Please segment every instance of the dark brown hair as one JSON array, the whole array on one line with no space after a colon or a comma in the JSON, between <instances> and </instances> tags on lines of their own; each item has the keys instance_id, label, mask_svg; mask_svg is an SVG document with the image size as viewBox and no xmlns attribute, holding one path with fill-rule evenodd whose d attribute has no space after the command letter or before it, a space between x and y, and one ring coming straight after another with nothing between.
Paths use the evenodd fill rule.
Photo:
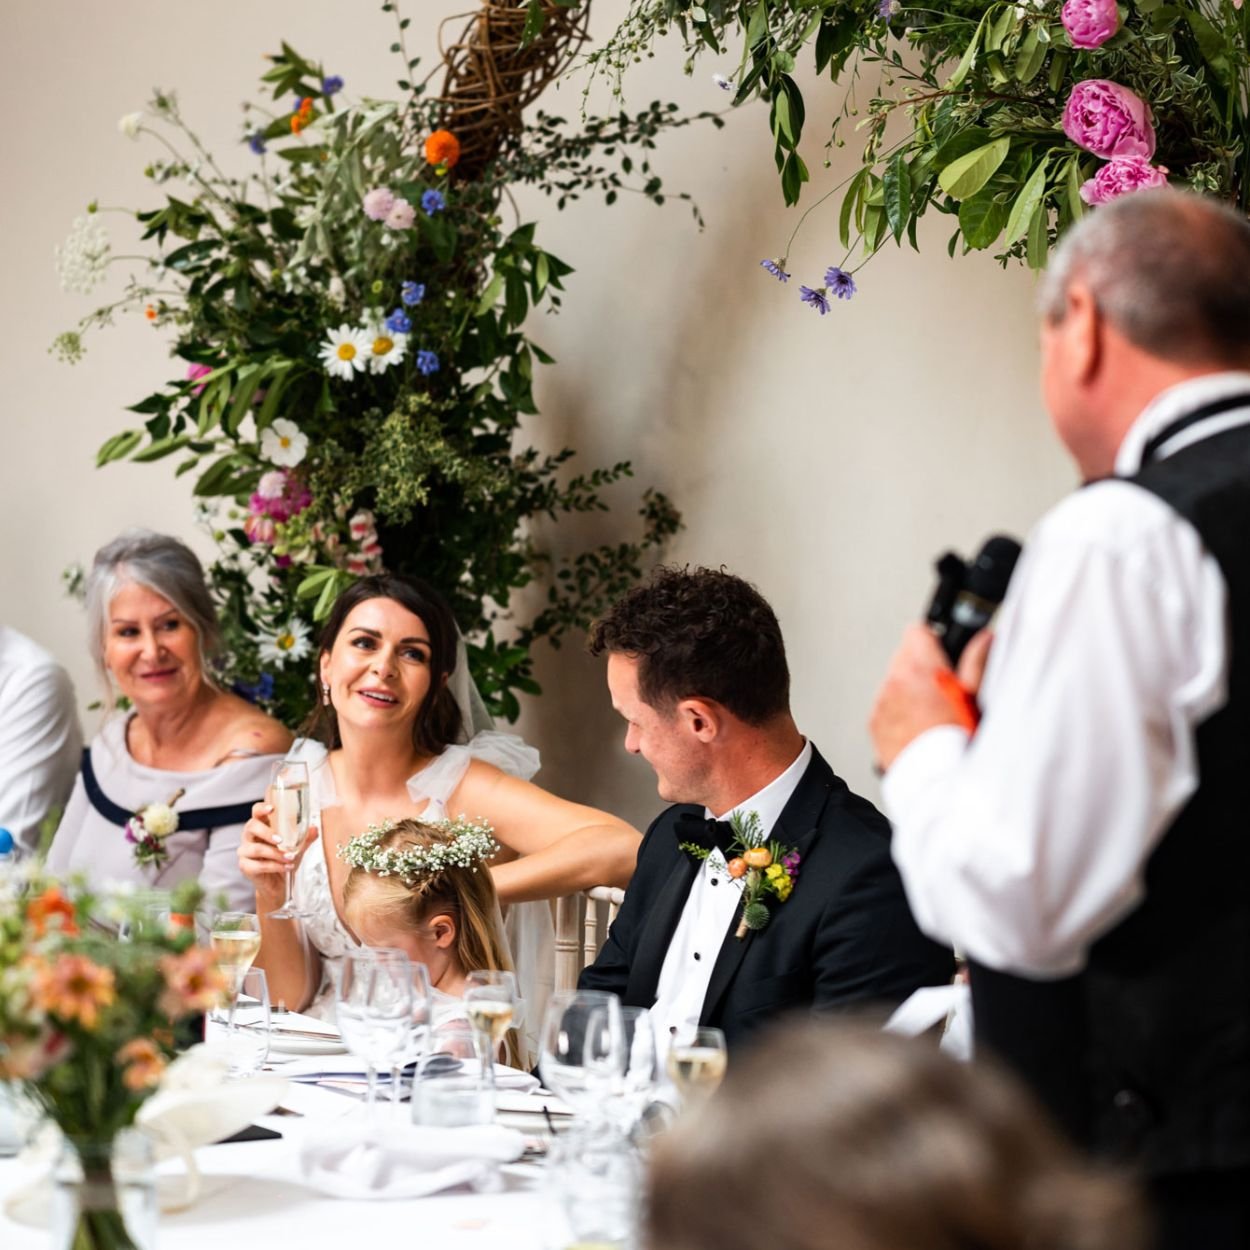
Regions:
<instances>
[{"instance_id":1,"label":"dark brown hair","mask_svg":"<svg viewBox=\"0 0 1250 1250\"><path fill-rule=\"evenodd\" d=\"M752 585L722 569L659 567L648 581L632 589L592 626L588 647L592 654L617 653L639 659L639 692L646 703L664 711L683 698L703 697L715 701L746 723L758 726L789 710L789 675L781 629L772 608Z\"/></svg>"},{"instance_id":2,"label":"dark brown hair","mask_svg":"<svg viewBox=\"0 0 1250 1250\"><path fill-rule=\"evenodd\" d=\"M360 604L374 598L393 600L420 618L429 633L430 650L431 689L413 722L413 741L418 750L438 756L446 746L462 740L464 726L459 708L449 688L448 680L456 665L457 633L454 618L448 604L434 588L417 578L385 573L362 578L343 591L335 602L322 630L319 643L319 655L327 653L332 649L350 612ZM332 749L342 745L333 706L325 706L319 698L304 732L306 736L318 738Z\"/></svg>"},{"instance_id":3,"label":"dark brown hair","mask_svg":"<svg viewBox=\"0 0 1250 1250\"><path fill-rule=\"evenodd\" d=\"M1136 1250L1146 1244L1138 1199L1126 1184L1084 1163L1047 1123L1042 1111L1007 1074L988 1066L957 1064L927 1042L909 1040L875 1030L826 1022L783 1029L741 1059L732 1055L725 1084L701 1111L682 1121L655 1146L651 1170L648 1250L884 1250Z\"/></svg>"}]
</instances>

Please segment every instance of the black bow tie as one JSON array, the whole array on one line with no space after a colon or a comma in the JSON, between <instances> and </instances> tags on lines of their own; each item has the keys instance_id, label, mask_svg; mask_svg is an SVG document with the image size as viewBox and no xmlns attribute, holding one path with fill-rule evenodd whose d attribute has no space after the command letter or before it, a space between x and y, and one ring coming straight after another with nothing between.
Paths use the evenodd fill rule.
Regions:
<instances>
[{"instance_id":1,"label":"black bow tie","mask_svg":"<svg viewBox=\"0 0 1250 1250\"><path fill-rule=\"evenodd\" d=\"M674 830L677 843L696 846L709 852L714 849L719 849L727 858L730 847L736 838L732 828L728 822L711 819L688 813L683 813L677 817Z\"/></svg>"}]
</instances>

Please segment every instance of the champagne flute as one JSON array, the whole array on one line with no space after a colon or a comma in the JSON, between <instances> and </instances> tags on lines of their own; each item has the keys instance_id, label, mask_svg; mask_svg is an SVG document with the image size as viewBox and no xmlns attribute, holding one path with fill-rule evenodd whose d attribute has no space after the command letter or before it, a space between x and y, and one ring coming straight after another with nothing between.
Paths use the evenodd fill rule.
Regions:
<instances>
[{"instance_id":1,"label":"champagne flute","mask_svg":"<svg viewBox=\"0 0 1250 1250\"><path fill-rule=\"evenodd\" d=\"M307 764L302 761L282 760L274 764L271 781L270 799L273 809L272 827L278 839L278 847L285 852L298 851L303 844L309 826L309 781ZM297 919L303 916L292 900L293 871L289 866L285 873L285 901L281 908L268 914L269 919Z\"/></svg>"},{"instance_id":2,"label":"champagne flute","mask_svg":"<svg viewBox=\"0 0 1250 1250\"><path fill-rule=\"evenodd\" d=\"M464 999L466 1016L474 1029L483 1068L494 1063L497 1050L512 1023L515 1011L517 993L515 975L511 971L495 970L473 970L466 975Z\"/></svg>"},{"instance_id":3,"label":"champagne flute","mask_svg":"<svg viewBox=\"0 0 1250 1250\"><path fill-rule=\"evenodd\" d=\"M669 1048L666 1066L668 1076L678 1091L684 1104L688 1105L706 1100L719 1087L727 1068L727 1054L724 1033L718 1028L699 1027L678 1037Z\"/></svg>"},{"instance_id":4,"label":"champagne flute","mask_svg":"<svg viewBox=\"0 0 1250 1250\"><path fill-rule=\"evenodd\" d=\"M239 994L245 977L260 949L261 935L257 916L250 913L227 911L217 914L210 935L210 946L219 968L227 979L228 1007L227 1031L233 1035L236 1028L235 1017Z\"/></svg>"}]
</instances>

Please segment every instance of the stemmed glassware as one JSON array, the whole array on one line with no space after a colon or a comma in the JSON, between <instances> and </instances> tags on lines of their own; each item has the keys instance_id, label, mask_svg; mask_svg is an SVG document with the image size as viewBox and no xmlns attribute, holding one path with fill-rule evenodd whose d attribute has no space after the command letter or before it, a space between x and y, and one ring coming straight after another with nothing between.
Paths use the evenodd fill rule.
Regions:
<instances>
[{"instance_id":1,"label":"stemmed glassware","mask_svg":"<svg viewBox=\"0 0 1250 1250\"><path fill-rule=\"evenodd\" d=\"M259 952L261 941L260 928L256 914L224 910L216 916L210 934L210 945L219 967L227 981L228 1006L227 1030L232 1035L236 1029L235 1017L240 992L246 975Z\"/></svg>"},{"instance_id":2,"label":"stemmed glassware","mask_svg":"<svg viewBox=\"0 0 1250 1250\"><path fill-rule=\"evenodd\" d=\"M727 1063L727 1054L724 1033L718 1028L699 1027L677 1037L669 1049L666 1062L667 1073L685 1104L689 1105L706 1100L718 1088L725 1074Z\"/></svg>"},{"instance_id":3,"label":"stemmed glassware","mask_svg":"<svg viewBox=\"0 0 1250 1250\"><path fill-rule=\"evenodd\" d=\"M412 983L412 1012L410 1037L402 1053L397 1056L392 1066L390 1101L393 1111L402 1100L402 1079L404 1067L409 1062L418 1062L428 1046L433 1007L433 997L427 966L423 963L409 960L405 954L396 948L369 948L370 952L377 960L395 962L405 967Z\"/></svg>"},{"instance_id":4,"label":"stemmed glassware","mask_svg":"<svg viewBox=\"0 0 1250 1250\"><path fill-rule=\"evenodd\" d=\"M597 1116L601 1121L603 1099L616 1075L623 1071L624 1032L619 999L613 993L579 990L555 993L549 1001L540 1039L539 1071L545 1085L589 1121ZM587 1063L588 1048L592 1056L592 1064ZM592 1025L597 1029L596 1036L591 1036Z\"/></svg>"},{"instance_id":5,"label":"stemmed glassware","mask_svg":"<svg viewBox=\"0 0 1250 1250\"><path fill-rule=\"evenodd\" d=\"M598 1074L607 1086L609 1110L615 1111L619 1126L627 1136L632 1135L648 1103L653 1100L657 1084L657 1056L652 1022L648 1009L626 1005L620 1008L620 1036L614 1034L613 1013L605 1008L596 1008L590 1016L585 1042L584 1060L586 1068Z\"/></svg>"},{"instance_id":6,"label":"stemmed glassware","mask_svg":"<svg viewBox=\"0 0 1250 1250\"><path fill-rule=\"evenodd\" d=\"M274 764L272 773L269 800L273 808L272 827L277 838L279 849L285 852L298 851L303 844L309 825L309 778L307 765L304 761L281 760ZM268 914L269 919L298 919L303 915L294 904L292 897L292 869L288 867L285 873L285 899L282 908Z\"/></svg>"},{"instance_id":7,"label":"stemmed glassware","mask_svg":"<svg viewBox=\"0 0 1250 1250\"><path fill-rule=\"evenodd\" d=\"M517 1000L517 988L514 972L500 970L473 970L468 973L465 980L464 1000L466 1017L474 1028L479 1056L483 1069L493 1066L499 1046L513 1022Z\"/></svg>"},{"instance_id":8,"label":"stemmed glassware","mask_svg":"<svg viewBox=\"0 0 1250 1250\"><path fill-rule=\"evenodd\" d=\"M341 964L336 995L337 1020L344 1042L355 1057L365 1064L368 1082L366 1119L370 1127L374 1125L378 1071L380 1067L390 1068L401 1059L411 1040L413 1025L413 976L410 963L405 958L379 957L377 952L365 950L347 954Z\"/></svg>"}]
</instances>

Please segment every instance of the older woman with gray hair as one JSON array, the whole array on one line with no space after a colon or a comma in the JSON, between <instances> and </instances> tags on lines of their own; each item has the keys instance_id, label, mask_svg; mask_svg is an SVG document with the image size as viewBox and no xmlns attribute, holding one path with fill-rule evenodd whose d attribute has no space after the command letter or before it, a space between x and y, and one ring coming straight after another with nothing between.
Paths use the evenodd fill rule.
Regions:
<instances>
[{"instance_id":1,"label":"older woman with gray hair","mask_svg":"<svg viewBox=\"0 0 1250 1250\"><path fill-rule=\"evenodd\" d=\"M252 804L264 796L273 763L288 749L292 735L274 719L214 683L209 662L219 643L219 630L199 560L183 542L145 530L129 530L97 552L86 586L90 649L111 698L126 696L131 711L109 716L86 751L72 796L48 854L47 867L56 874L82 873L95 885L123 882L165 889L196 878L210 895L224 895L230 907L252 910L254 889L238 868L237 849Z\"/></svg>"}]
</instances>

